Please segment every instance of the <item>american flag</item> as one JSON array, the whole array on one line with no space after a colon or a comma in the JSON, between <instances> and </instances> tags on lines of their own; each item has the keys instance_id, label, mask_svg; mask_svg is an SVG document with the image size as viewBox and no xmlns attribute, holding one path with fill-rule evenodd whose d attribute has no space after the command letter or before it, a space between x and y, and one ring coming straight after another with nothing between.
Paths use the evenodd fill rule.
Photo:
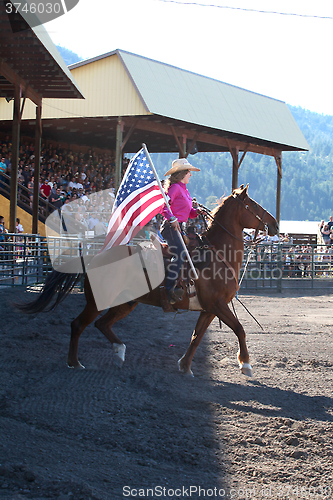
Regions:
<instances>
[{"instance_id":1,"label":"american flag","mask_svg":"<svg viewBox=\"0 0 333 500\"><path fill-rule=\"evenodd\" d=\"M143 148L131 160L126 171L115 200L107 234L102 251L107 250L114 246L120 245L124 245L130 241L138 232L142 228L158 213L165 202L147 157Z\"/></svg>"}]
</instances>

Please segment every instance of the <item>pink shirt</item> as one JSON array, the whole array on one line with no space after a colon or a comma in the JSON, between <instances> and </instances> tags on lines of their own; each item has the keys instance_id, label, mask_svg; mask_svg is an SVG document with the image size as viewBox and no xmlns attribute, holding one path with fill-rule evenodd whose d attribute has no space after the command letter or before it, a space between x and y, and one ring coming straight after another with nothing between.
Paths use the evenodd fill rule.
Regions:
<instances>
[{"instance_id":1,"label":"pink shirt","mask_svg":"<svg viewBox=\"0 0 333 500\"><path fill-rule=\"evenodd\" d=\"M186 184L180 182L171 185L168 190L169 204L170 204L171 212L168 209L165 204L161 211L162 215L169 221L173 215L177 218L180 223L185 222L190 218L196 218L198 215L196 210L192 206L192 199L187 189Z\"/></svg>"}]
</instances>

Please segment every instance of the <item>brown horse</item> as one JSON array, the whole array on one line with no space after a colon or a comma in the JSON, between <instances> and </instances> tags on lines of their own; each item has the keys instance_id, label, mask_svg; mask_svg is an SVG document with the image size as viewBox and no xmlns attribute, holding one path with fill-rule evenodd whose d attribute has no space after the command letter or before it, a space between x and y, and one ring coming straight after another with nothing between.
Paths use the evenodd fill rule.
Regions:
<instances>
[{"instance_id":1,"label":"brown horse","mask_svg":"<svg viewBox=\"0 0 333 500\"><path fill-rule=\"evenodd\" d=\"M199 279L194 282L198 301L196 307L190 307L189 295L185 293L182 301L174 305L174 309L189 309L201 311L187 351L178 363L181 372L191 374L191 363L196 350L215 315L235 332L239 345L238 360L242 373L251 377L252 371L243 327L227 305L236 295L238 288L238 281L244 253L243 234L244 227L259 230L268 230L269 235L276 235L279 227L274 217L248 196L247 187L240 186L212 212L212 221L203 236L208 244L205 251L210 255L196 264ZM125 360L125 344L111 331L114 324L128 315L140 303L162 307L161 291L157 288L150 293L139 298L134 302L125 303L111 308L95 322L96 326L112 344L119 363ZM69 294L79 275L70 275L53 271L49 276L39 297L31 303L19 307L22 311L33 313L52 309ZM84 329L98 317L101 311L97 309L90 284L86 276L84 285L86 301L86 307L71 324L71 337L68 356L68 366L74 368L83 368L78 359L78 347L79 339ZM51 305L54 294L58 294L55 303Z\"/></svg>"}]
</instances>

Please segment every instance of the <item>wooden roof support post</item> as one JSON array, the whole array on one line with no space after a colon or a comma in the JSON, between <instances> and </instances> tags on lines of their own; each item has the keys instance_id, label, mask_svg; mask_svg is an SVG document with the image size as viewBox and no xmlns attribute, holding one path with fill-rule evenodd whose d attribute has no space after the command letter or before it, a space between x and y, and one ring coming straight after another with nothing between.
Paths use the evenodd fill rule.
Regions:
<instances>
[{"instance_id":1,"label":"wooden roof support post","mask_svg":"<svg viewBox=\"0 0 333 500\"><path fill-rule=\"evenodd\" d=\"M238 161L239 148L237 147L233 147L229 146L229 149L230 152L232 156L233 161L232 176L232 190L237 189L238 187L238 173L239 165L240 165ZM229 140L228 142L227 140L228 144L229 145Z\"/></svg>"},{"instance_id":2,"label":"wooden roof support post","mask_svg":"<svg viewBox=\"0 0 333 500\"><path fill-rule=\"evenodd\" d=\"M176 141L178 147L179 153L179 158L184 158L185 156L185 154L183 150L183 146L179 139L173 126L170 126L171 129L174 137Z\"/></svg>"},{"instance_id":3,"label":"wooden roof support post","mask_svg":"<svg viewBox=\"0 0 333 500\"><path fill-rule=\"evenodd\" d=\"M182 148L183 154L182 158L186 158L187 154L186 156L186 151L187 135L185 134L184 133L182 137L183 141Z\"/></svg>"},{"instance_id":4,"label":"wooden roof support post","mask_svg":"<svg viewBox=\"0 0 333 500\"><path fill-rule=\"evenodd\" d=\"M116 130L116 146L115 169L115 183L114 181L115 195L119 188L121 181L121 177L123 158L123 152L122 148L123 138L124 123L120 117L119 117Z\"/></svg>"},{"instance_id":5,"label":"wooden roof support post","mask_svg":"<svg viewBox=\"0 0 333 500\"><path fill-rule=\"evenodd\" d=\"M19 151L20 133L21 111L20 107L21 101L21 87L16 83L14 90L13 118L12 127L12 152L11 169L10 192L10 205L9 228L9 232L15 233L16 229L17 206L18 178Z\"/></svg>"},{"instance_id":6,"label":"wooden roof support post","mask_svg":"<svg viewBox=\"0 0 333 500\"><path fill-rule=\"evenodd\" d=\"M42 128L41 116L42 114L42 108L41 104L36 106L36 111L35 134L35 148L34 155L35 153L34 164L35 165L34 172L34 176L33 199L33 211L32 230L32 234L38 234L38 223L39 201L39 189L40 167L41 146Z\"/></svg>"},{"instance_id":7,"label":"wooden roof support post","mask_svg":"<svg viewBox=\"0 0 333 500\"><path fill-rule=\"evenodd\" d=\"M279 225L280 225L281 200L281 190L282 170L282 152L279 153L281 154L276 154L274 155L277 166L277 185L276 206L276 219Z\"/></svg>"}]
</instances>

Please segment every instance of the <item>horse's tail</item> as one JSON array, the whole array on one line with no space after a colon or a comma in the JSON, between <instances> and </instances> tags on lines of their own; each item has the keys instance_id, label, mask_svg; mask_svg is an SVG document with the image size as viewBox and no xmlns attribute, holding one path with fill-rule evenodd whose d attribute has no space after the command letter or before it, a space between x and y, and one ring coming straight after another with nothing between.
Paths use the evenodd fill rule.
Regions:
<instances>
[{"instance_id":1,"label":"horse's tail","mask_svg":"<svg viewBox=\"0 0 333 500\"><path fill-rule=\"evenodd\" d=\"M48 312L57 307L69 294L73 289L80 277L80 274L73 274L63 273L53 270L47 277L42 289L36 300L22 304L14 304L18 309L25 313L29 314L41 312L43 311ZM56 294L56 299L52 305L52 300Z\"/></svg>"}]
</instances>

